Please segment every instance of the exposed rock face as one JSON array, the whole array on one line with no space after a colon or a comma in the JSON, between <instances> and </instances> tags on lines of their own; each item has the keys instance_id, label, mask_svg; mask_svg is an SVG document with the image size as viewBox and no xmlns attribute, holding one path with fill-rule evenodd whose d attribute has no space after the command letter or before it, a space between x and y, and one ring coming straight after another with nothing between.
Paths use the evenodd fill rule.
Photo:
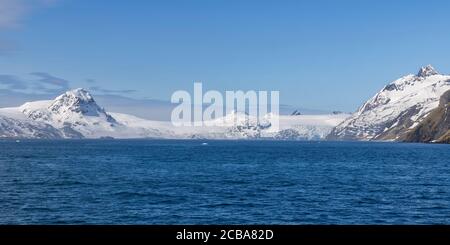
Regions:
<instances>
[{"instance_id":1,"label":"exposed rock face","mask_svg":"<svg viewBox=\"0 0 450 245\"><path fill-rule=\"evenodd\" d=\"M302 135L301 135L299 131L294 129L286 129L277 133L277 134L275 137L275 139L288 140L307 140L308 138Z\"/></svg>"},{"instance_id":2,"label":"exposed rock face","mask_svg":"<svg viewBox=\"0 0 450 245\"><path fill-rule=\"evenodd\" d=\"M439 75L434 68L429 65L420 69L417 75L410 74L392 82L386 86L372 98L362 105L359 110L346 120L332 130L326 139L335 140L390 140L388 141L401 140L413 128L419 124L429 113L439 105L439 99L446 91L450 89L450 75Z\"/></svg>"},{"instance_id":3,"label":"exposed rock face","mask_svg":"<svg viewBox=\"0 0 450 245\"><path fill-rule=\"evenodd\" d=\"M434 75L438 75L439 74L431 65L427 65L427 66L421 68L418 73L417 76L420 77L425 77Z\"/></svg>"},{"instance_id":4,"label":"exposed rock face","mask_svg":"<svg viewBox=\"0 0 450 245\"><path fill-rule=\"evenodd\" d=\"M302 113L298 110L293 110L295 111L290 114L293 116L302 115Z\"/></svg>"},{"instance_id":5,"label":"exposed rock face","mask_svg":"<svg viewBox=\"0 0 450 245\"><path fill-rule=\"evenodd\" d=\"M450 143L450 90L449 90L441 96L440 102L438 108L434 109L420 124L415 127L402 137L399 139L408 142L429 142Z\"/></svg>"}]
</instances>

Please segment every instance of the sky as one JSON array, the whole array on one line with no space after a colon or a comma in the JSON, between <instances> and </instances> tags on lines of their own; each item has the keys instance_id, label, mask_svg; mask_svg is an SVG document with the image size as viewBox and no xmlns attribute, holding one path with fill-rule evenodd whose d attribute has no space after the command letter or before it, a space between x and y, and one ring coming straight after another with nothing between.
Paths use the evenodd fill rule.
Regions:
<instances>
[{"instance_id":1,"label":"sky","mask_svg":"<svg viewBox=\"0 0 450 245\"><path fill-rule=\"evenodd\" d=\"M349 1L250 1L217 0L203 1L187 0L173 1L169 0L159 1L137 0L129 1L83 0L0 0L0 89L11 92L53 94L72 88L84 87L96 94L125 96L134 98L168 100L176 89L192 91L194 82L202 82L205 90L279 90L281 103L322 110L338 110L352 112L389 82L409 73L416 73L422 65L432 64L441 73L450 74L450 1L401 1Z\"/></svg>"}]
</instances>

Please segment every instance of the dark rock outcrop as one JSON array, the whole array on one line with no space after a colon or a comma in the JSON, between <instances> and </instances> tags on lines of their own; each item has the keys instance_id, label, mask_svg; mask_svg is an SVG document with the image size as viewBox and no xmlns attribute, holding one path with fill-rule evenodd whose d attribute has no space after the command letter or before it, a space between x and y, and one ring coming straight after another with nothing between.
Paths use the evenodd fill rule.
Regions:
<instances>
[{"instance_id":1,"label":"dark rock outcrop","mask_svg":"<svg viewBox=\"0 0 450 245\"><path fill-rule=\"evenodd\" d=\"M441 96L439 106L435 109L422 121L415 127L404 136L400 140L407 142L429 142L446 143L450 143L450 89Z\"/></svg>"}]
</instances>

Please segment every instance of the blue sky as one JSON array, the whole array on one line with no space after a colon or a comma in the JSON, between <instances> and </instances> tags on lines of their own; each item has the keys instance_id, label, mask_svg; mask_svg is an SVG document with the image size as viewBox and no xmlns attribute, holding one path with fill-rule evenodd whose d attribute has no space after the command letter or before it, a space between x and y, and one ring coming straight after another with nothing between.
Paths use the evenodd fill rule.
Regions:
<instances>
[{"instance_id":1,"label":"blue sky","mask_svg":"<svg viewBox=\"0 0 450 245\"><path fill-rule=\"evenodd\" d=\"M5 9L7 14L0 18L0 75L9 76L2 88L19 90L33 82L28 92L41 93L77 87L93 87L94 93L119 94L132 97L168 100L176 89L192 90L194 80L203 82L205 89L226 90L279 90L281 103L317 109L355 111L360 104L379 90L387 83L403 75L416 72L420 66L430 64L443 73L450 74L450 1L261 1L149 1L145 0L125 1L75 0L0 0L0 12ZM24 86L12 86L12 77Z\"/></svg>"}]
</instances>

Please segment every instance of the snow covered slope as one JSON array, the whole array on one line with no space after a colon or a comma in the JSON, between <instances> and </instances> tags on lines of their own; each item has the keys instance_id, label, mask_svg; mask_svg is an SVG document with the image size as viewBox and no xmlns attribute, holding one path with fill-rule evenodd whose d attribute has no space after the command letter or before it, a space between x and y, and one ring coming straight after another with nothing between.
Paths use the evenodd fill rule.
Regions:
<instances>
[{"instance_id":1,"label":"snow covered slope","mask_svg":"<svg viewBox=\"0 0 450 245\"><path fill-rule=\"evenodd\" d=\"M0 114L0 138L31 138L52 139L63 138L59 130L55 128L50 125L43 123L36 122L29 120L18 120L13 118L2 116Z\"/></svg>"},{"instance_id":2,"label":"snow covered slope","mask_svg":"<svg viewBox=\"0 0 450 245\"><path fill-rule=\"evenodd\" d=\"M99 106L89 92L83 89L76 89L67 92L52 100L29 102L19 107L0 109L0 137L37 138L99 138L103 137L124 138L160 138L183 139L197 138L218 139L249 139L264 138L287 139L322 139L339 123L349 115L344 114L334 115L311 115L277 116L270 119L258 120L243 113L231 113L222 118L217 118L210 122L205 122L216 126L200 127L188 126L176 127L167 121L152 121L121 113L109 113ZM279 119L280 126L277 131L273 125L275 119ZM217 121L224 122L218 125Z\"/></svg>"},{"instance_id":3,"label":"snow covered slope","mask_svg":"<svg viewBox=\"0 0 450 245\"><path fill-rule=\"evenodd\" d=\"M278 139L306 140L323 140L332 130L336 126L350 116L349 114L341 113L339 114L315 115L307 115L285 116L280 116L279 120L280 124L280 130L273 135L268 135Z\"/></svg>"},{"instance_id":4,"label":"snow covered slope","mask_svg":"<svg viewBox=\"0 0 450 245\"><path fill-rule=\"evenodd\" d=\"M362 105L357 112L336 127L327 137L328 139L367 140L395 140L399 138L412 128L419 124L432 110L438 106L441 95L450 88L450 75L440 75L431 65L421 68L417 75L410 74L392 82L386 86L372 98Z\"/></svg>"},{"instance_id":5,"label":"snow covered slope","mask_svg":"<svg viewBox=\"0 0 450 245\"><path fill-rule=\"evenodd\" d=\"M224 117L215 119L206 123L214 126L200 127L189 126L175 127L170 122L151 121L120 113L110 113L117 121L137 131L146 132L151 132L155 137L166 138L180 138L217 139L250 139L267 138L278 139L301 140L320 140L330 133L333 128L348 117L348 114L330 115L313 115L283 116L273 117L270 119L265 119L258 121L257 119L240 112L232 112ZM273 120L279 118L279 129L274 131Z\"/></svg>"}]
</instances>

